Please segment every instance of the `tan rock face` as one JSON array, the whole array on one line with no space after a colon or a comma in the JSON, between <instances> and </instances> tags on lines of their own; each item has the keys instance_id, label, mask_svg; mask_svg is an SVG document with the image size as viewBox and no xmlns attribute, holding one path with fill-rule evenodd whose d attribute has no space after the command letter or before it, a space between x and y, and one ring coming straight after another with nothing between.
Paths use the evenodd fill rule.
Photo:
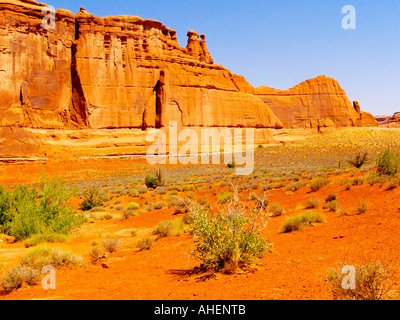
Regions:
<instances>
[{"instance_id":1,"label":"tan rock face","mask_svg":"<svg viewBox=\"0 0 400 320\"><path fill-rule=\"evenodd\" d=\"M256 89L257 94L271 109L283 123L286 128L311 128L317 126L319 120L322 127L336 127L363 126L365 120L365 124L376 126L376 122L371 120L372 116L366 113L361 117L361 111L358 103L354 107L348 98L346 93L336 80L324 76L320 76L316 78L308 80L288 90L278 90L267 87L260 87Z\"/></svg>"}]
</instances>

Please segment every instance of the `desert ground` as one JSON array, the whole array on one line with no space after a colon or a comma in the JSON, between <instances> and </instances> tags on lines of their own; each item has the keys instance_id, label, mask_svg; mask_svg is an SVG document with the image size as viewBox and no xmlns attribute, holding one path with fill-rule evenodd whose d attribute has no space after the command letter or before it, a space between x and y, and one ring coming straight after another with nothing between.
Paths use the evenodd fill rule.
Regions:
<instances>
[{"instance_id":1,"label":"desert ground","mask_svg":"<svg viewBox=\"0 0 400 320\"><path fill-rule=\"evenodd\" d=\"M333 300L326 281L328 270L337 267L339 263L356 264L366 261L389 261L394 266L398 258L400 239L400 189L398 177L386 177L376 173L375 158L389 146L394 152L400 152L400 129L351 128L309 138L289 143L264 145L256 148L254 173L249 176L236 176L234 170L226 165L162 165L163 184L154 190L145 186L145 176L154 173L156 167L149 165L145 159L121 159L117 158L68 161L40 161L28 163L4 163L0 165L0 184L9 191L22 184L35 188L43 175L64 180L66 185L77 190L70 202L77 214L85 217L85 222L59 243L49 243L48 246L74 252L82 258L77 265L62 265L56 268L56 289L45 290L39 282L32 284L24 283L16 289L1 293L0 300L46 299L51 300L212 300ZM231 273L201 269L201 262L190 255L194 248L194 238L190 231L190 221L177 234L160 238L154 234L157 224L167 220L185 220L187 212L182 203L198 203L215 211L224 206L221 195L233 192L233 188L237 188L239 197L247 203L254 204L258 195L268 198L266 225L260 232L272 245L263 257ZM27 245L26 239L13 242L12 238L3 236L0 246L0 273L3 277L22 260L36 245ZM325 215L325 223L315 223L297 231L282 232L282 226L287 218L310 210ZM106 199L103 204L88 211L81 211L81 205L85 191L93 188L100 191ZM108 234L119 240L119 247L113 252L106 252L101 243ZM393 287L386 299L400 298L399 276L397 272L391 280ZM368 152L367 160L359 169L349 163L360 152ZM145 238L153 240L155 244L148 250L141 250L137 245ZM317 190L311 188L314 179L325 179L326 184ZM328 196L335 194L336 207L326 206ZM93 247L99 248L100 257L93 259ZM306 204L311 202L315 203L310 209Z\"/></svg>"}]
</instances>

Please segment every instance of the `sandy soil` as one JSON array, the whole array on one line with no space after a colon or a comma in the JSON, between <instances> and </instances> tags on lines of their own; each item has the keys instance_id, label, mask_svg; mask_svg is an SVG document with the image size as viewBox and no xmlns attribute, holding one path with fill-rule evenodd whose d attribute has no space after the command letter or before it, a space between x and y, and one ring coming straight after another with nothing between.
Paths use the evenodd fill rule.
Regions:
<instances>
[{"instance_id":1,"label":"sandy soil","mask_svg":"<svg viewBox=\"0 0 400 320\"><path fill-rule=\"evenodd\" d=\"M176 299L191 300L226 299L257 300L280 299L313 300L332 299L323 282L329 268L336 267L339 261L358 262L364 258L385 260L398 258L398 248L400 244L400 207L399 202L400 188L386 191L378 185L367 185L353 186L349 191L339 184L334 183L311 195L308 186L290 194L282 188L269 191L268 196L271 202L281 203L287 209L283 216L270 219L263 235L273 243L273 249L253 266L234 275L200 273L197 268L200 262L188 256L193 248L193 239L189 234L158 240L150 251L140 252L136 246L138 240L152 231L159 221L177 218L172 209L152 211L124 220L120 218L84 224L77 235L61 246L83 255L88 262L85 267L56 269L57 290L44 290L40 284L30 287L24 286L11 294L0 296L0 299L18 300L23 299L88 299L92 300L115 299L121 300ZM57 174L66 179L91 177L94 171L98 177L114 171L119 172L121 166L132 173L140 167L125 160L94 160L81 162L57 163L8 164L0 167L0 184L37 182L43 172L52 175ZM305 228L301 231L284 234L278 232L286 217L300 212L299 206L312 196L324 201L330 192L337 193L339 202L349 213L345 216L319 209L327 218L327 223ZM90 264L88 255L91 244L107 233L117 233L123 242L121 248L96 264ZM1 243L0 254L7 263L7 268L18 262L20 258L27 250L22 243L9 244ZM362 215L356 215L357 202L364 199L369 199L368 211ZM202 191L193 191L197 194L205 195L211 203L215 203L215 195ZM132 238L131 229L137 229L137 236ZM332 178L339 179L348 176L347 173ZM396 288L393 298L400 292ZM247 196L248 191L244 191L242 195Z\"/></svg>"}]
</instances>

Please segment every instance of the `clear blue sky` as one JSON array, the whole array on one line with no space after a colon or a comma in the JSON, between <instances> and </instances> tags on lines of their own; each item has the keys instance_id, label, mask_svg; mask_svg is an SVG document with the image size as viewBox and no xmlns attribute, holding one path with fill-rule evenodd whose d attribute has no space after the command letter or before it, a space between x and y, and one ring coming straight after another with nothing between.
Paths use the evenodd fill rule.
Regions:
<instances>
[{"instance_id":1,"label":"clear blue sky","mask_svg":"<svg viewBox=\"0 0 400 320\"><path fill-rule=\"evenodd\" d=\"M377 115L385 114L390 115L400 110L400 0L394 0L249 0L245 1L231 0L205 0L201 1L183 0L118 0L110 1L80 0L54 0L46 2L57 8L61 7L76 13L82 5L91 13L98 16L117 15L133 15L160 21L168 27L177 30L179 45L186 46L186 34L188 30L193 29L206 35L208 47L216 63L221 64L235 73L242 75L255 87L265 85L280 89L287 89L305 80L322 74L337 79L351 100L359 100L362 109ZM357 25L355 30L343 30L342 25L342 8L346 5L353 5L356 10Z\"/></svg>"}]
</instances>

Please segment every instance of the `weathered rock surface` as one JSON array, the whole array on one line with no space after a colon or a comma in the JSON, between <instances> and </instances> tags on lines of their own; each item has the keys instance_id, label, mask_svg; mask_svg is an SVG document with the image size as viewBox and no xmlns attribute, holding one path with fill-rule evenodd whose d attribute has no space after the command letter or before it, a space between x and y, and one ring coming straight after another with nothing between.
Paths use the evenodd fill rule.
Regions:
<instances>
[{"instance_id":1,"label":"weathered rock surface","mask_svg":"<svg viewBox=\"0 0 400 320\"><path fill-rule=\"evenodd\" d=\"M336 128L354 126L377 126L376 122L370 114L361 112L358 102L353 106L348 98L346 93L335 79L324 76L320 76L316 78L308 80L288 90L279 90L264 86L256 89L257 95L264 101L283 123L286 128L321 128L334 127Z\"/></svg>"},{"instance_id":2,"label":"weathered rock surface","mask_svg":"<svg viewBox=\"0 0 400 320\"><path fill-rule=\"evenodd\" d=\"M379 124L380 126L385 127L390 127L395 128L400 127L400 112L396 112L393 116L376 116L375 119Z\"/></svg>"},{"instance_id":3,"label":"weathered rock surface","mask_svg":"<svg viewBox=\"0 0 400 320\"><path fill-rule=\"evenodd\" d=\"M352 106L344 91L335 80L325 77L309 80L287 91L276 90L268 87L254 88L241 76L232 73L221 65L215 64L207 47L205 37L190 29L186 48L179 46L175 32L157 21L131 16L105 17L101 18L88 13L83 6L76 15L64 9L48 10L46 5L32 0L0 0L0 154L4 156L54 154L58 152L68 153L72 150L85 150L99 154L131 153L146 146L145 139L146 128L168 128L170 121L176 121L179 127L189 127L199 129L203 127L228 128L257 128L257 142L270 141L275 135L271 130L286 128L306 128L319 129L352 126L375 125L375 120L371 116Z\"/></svg>"},{"instance_id":4,"label":"weathered rock surface","mask_svg":"<svg viewBox=\"0 0 400 320\"><path fill-rule=\"evenodd\" d=\"M76 67L82 90L81 102L82 108L86 108L88 116L88 125L92 128L134 128L163 127L168 126L169 121L176 121L182 126L203 126L281 128L282 124L269 109L254 94L254 89L241 77L236 76L220 65L214 64L206 46L204 35L201 41L195 31L188 31L188 43L186 48L181 47L176 43L175 33L159 22L128 16L97 18L82 9L76 16L78 27L76 51Z\"/></svg>"},{"instance_id":5,"label":"weathered rock surface","mask_svg":"<svg viewBox=\"0 0 400 320\"><path fill-rule=\"evenodd\" d=\"M71 47L75 38L75 16L67 10L60 9L49 13L56 16L54 28L45 29L42 25L43 21L48 21L48 10L43 10L44 5L33 1L4 1L0 2L0 127L19 127L42 128L46 129L79 127L85 124L74 108L72 102L71 59L72 55Z\"/></svg>"}]
</instances>

